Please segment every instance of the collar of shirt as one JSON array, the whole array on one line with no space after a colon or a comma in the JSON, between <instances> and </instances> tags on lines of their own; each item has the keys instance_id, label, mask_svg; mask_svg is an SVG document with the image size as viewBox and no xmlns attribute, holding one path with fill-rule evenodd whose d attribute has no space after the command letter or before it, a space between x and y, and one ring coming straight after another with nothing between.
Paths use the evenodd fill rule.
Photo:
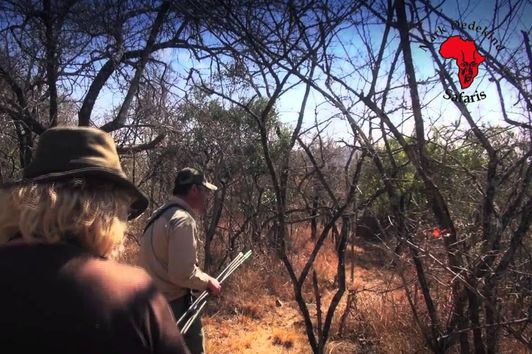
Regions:
<instances>
[{"instance_id":1,"label":"collar of shirt","mask_svg":"<svg viewBox=\"0 0 532 354\"><path fill-rule=\"evenodd\" d=\"M195 218L197 217L197 214L195 210L183 199L177 196L172 196L169 201L169 203L176 203L183 207L185 209Z\"/></svg>"}]
</instances>

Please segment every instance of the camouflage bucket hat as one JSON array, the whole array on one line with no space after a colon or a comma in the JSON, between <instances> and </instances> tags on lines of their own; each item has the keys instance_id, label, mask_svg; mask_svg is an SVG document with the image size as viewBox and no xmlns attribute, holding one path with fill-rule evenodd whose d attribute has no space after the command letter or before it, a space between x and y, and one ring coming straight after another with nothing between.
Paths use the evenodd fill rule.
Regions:
<instances>
[{"instance_id":1,"label":"camouflage bucket hat","mask_svg":"<svg viewBox=\"0 0 532 354\"><path fill-rule=\"evenodd\" d=\"M176 176L175 181L175 185L186 185L193 184L202 185L208 189L214 191L218 189L215 185L207 181L203 173L195 169L187 167L179 171Z\"/></svg>"}]
</instances>

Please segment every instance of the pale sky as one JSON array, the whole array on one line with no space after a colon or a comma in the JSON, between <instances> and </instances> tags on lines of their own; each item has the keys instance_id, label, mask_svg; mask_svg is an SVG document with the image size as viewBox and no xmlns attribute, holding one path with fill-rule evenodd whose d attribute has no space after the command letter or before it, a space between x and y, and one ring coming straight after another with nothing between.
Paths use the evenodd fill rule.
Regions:
<instances>
[{"instance_id":1,"label":"pale sky","mask_svg":"<svg viewBox=\"0 0 532 354\"><path fill-rule=\"evenodd\" d=\"M477 121L493 125L503 124L500 105L495 84L489 81L484 62L479 68L479 74L472 86L465 90L465 95L484 92L487 98L481 101L467 104ZM443 89L439 81L432 91L425 93L424 88L420 86L420 93L423 103L429 102L424 112L428 126L432 120L439 124L446 124L457 120L460 115L452 102L443 98ZM462 21L483 26L491 26L494 1L472 1L467 8L462 1L447 1L442 8L447 16L457 20L458 7L464 15ZM495 37L504 39L505 49L498 53L493 47L489 52L502 62L508 62L515 51L523 42L521 31L532 32L531 6L527 3L526 7L519 10L523 13L514 20L517 31L510 33L497 32ZM305 88L305 85L299 85L280 97L276 107L282 121L288 124L295 124ZM315 109L318 104L318 120L323 121L338 112L335 108L323 103L324 99L318 92L311 91L304 121L305 126L313 125L315 117ZM414 61L418 82L434 75L435 71L435 64L430 54L413 44ZM181 74L187 72L191 65L201 68L204 64L192 63L188 53L182 51L166 50L157 54L171 63L172 69ZM123 96L115 90L108 89L99 96L93 117L105 114L112 107L120 104ZM348 139L351 131L344 119L335 119L329 126L326 134L337 139ZM341 33L340 38L346 44L350 55L355 55L360 46L356 32L351 29ZM507 109L512 110L512 105L518 101L516 91L507 82L501 82L504 92L504 97ZM383 29L373 25L371 36L374 48L378 48ZM358 76L351 75L344 79L358 90L368 91L358 80ZM338 63L334 68L348 73L352 71L347 63ZM413 127L411 118L403 125L403 133L409 134ZM456 66L453 59L450 75L458 81ZM332 53L345 56L344 50L339 47L331 48ZM396 41L386 48L391 57L397 46ZM482 35L468 30L477 43L482 40ZM520 107L516 105L514 118L519 120ZM440 37L433 43L438 46L446 37ZM360 104L353 109L355 113L365 108ZM377 88L385 86L385 79L377 83ZM448 36L458 33L447 26L449 32ZM399 60L399 70L403 71L403 63ZM428 21L424 28L430 28ZM397 112L394 119L400 119ZM395 96L403 93L395 91ZM406 102L410 103L408 94ZM389 65L384 65L384 71Z\"/></svg>"},{"instance_id":2,"label":"pale sky","mask_svg":"<svg viewBox=\"0 0 532 354\"><path fill-rule=\"evenodd\" d=\"M469 95L482 92L486 94L486 99L468 104L470 111L479 124L504 125L496 85L488 80L489 76L483 62L479 69L479 74L471 87L463 91ZM491 26L495 1L471 1L469 7L465 7L461 1L447 1L444 5L444 13L449 17L471 24L475 21L475 26ZM451 101L443 99L444 94L442 85L438 82L435 88L424 96L424 88L419 86L422 102L428 102L424 117L428 126L431 120L437 124L447 124L460 118L460 112ZM531 7L529 3L525 8L518 9L522 12L514 21L517 31L510 33L496 32L496 38L500 38L507 48L502 50L498 53L495 48L491 48L490 52L498 60L504 63L509 61L513 54L523 44L522 30L530 33L532 25ZM412 47L417 80L421 81L434 75L436 66L430 53L414 45ZM282 98L278 106L283 115L284 120L288 122L294 122L297 117L297 112L304 88L298 89ZM519 101L516 90L506 82L502 80L501 84L507 111L513 119L519 120L522 113L521 106L512 106ZM332 136L344 137L349 136L350 129L344 121L338 120L330 126L330 132ZM442 41L449 36L459 34L456 30L449 27L445 37L437 38L434 43L439 46ZM453 59L450 74L458 86L457 69ZM413 127L413 120L409 119L403 126L403 132L409 134ZM475 41L481 42L483 36L473 30L467 30ZM372 35L376 42L375 47L380 43L381 32L377 29ZM457 9L460 5L460 12L467 14L460 19L456 17ZM332 112L322 109L323 118L330 116ZM358 43L353 39L350 50L355 51ZM315 105L316 101L311 100L309 104L311 108ZM348 37L350 33L343 33L343 41ZM317 93L313 98L318 100L322 99ZM385 82L379 82L377 86L384 87ZM499 16L507 13L504 11L499 11ZM393 45L389 50L395 50L397 45ZM313 111L309 120L314 119ZM411 103L407 94L407 102ZM462 125L466 124L462 118ZM357 38L354 32L352 37ZM426 28L430 27L427 23Z\"/></svg>"}]
</instances>

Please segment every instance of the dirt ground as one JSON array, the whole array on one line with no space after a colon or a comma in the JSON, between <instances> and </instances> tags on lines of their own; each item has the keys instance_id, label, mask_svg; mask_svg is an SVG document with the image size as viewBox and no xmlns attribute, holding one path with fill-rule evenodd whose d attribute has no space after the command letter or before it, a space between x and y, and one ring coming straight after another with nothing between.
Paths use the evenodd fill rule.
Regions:
<instances>
[{"instance_id":1,"label":"dirt ground","mask_svg":"<svg viewBox=\"0 0 532 354\"><path fill-rule=\"evenodd\" d=\"M271 278L258 280L257 277L266 273L254 273L249 266L236 282L226 290L232 294L211 307L210 313L202 318L205 329L207 349L210 354L231 354L235 353L252 354L311 353L303 321L295 301L291 300L290 284L274 284L269 287L283 288L286 292L269 289L268 282ZM368 256L365 250L356 247L355 281L348 284L348 289L354 290L369 291L365 296L368 300L377 295L371 293L374 289L389 287L392 280L388 271L379 268L372 259L363 259ZM335 314L331 336L326 352L330 354L374 353L371 345L364 345L366 339L360 336L355 340L347 340L336 335L339 319L345 310L347 291ZM335 272L336 263L333 256L323 256L317 260L316 266L323 278L320 282L324 288L323 302L325 311L336 289L328 286L332 280L327 278ZM259 286L250 289L246 284L258 282ZM308 303L311 313L315 313L315 304ZM348 332L356 330L349 325ZM280 278L276 276L274 282L278 283ZM251 298L243 295L251 293ZM368 331L358 329L360 333ZM223 310L216 311L217 306ZM276 269L278 273L283 269Z\"/></svg>"},{"instance_id":2,"label":"dirt ground","mask_svg":"<svg viewBox=\"0 0 532 354\"><path fill-rule=\"evenodd\" d=\"M215 316L204 317L203 321L207 335L207 349L209 353L224 354L242 353L247 354L261 354L269 353L273 354L290 353L311 353L310 348L302 326L300 322L301 317L293 307L285 303L279 308L274 304L267 304L273 307L262 319L255 319L246 315L223 316ZM275 302L270 299L263 298L256 301Z\"/></svg>"}]
</instances>

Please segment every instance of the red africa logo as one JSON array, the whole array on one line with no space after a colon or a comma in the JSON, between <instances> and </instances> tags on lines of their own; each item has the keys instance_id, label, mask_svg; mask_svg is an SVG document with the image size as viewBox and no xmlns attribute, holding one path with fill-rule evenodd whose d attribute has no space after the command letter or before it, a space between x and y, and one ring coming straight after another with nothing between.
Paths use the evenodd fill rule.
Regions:
<instances>
[{"instance_id":1,"label":"red africa logo","mask_svg":"<svg viewBox=\"0 0 532 354\"><path fill-rule=\"evenodd\" d=\"M458 74L461 87L461 89L466 89L471 85L478 74L478 65L485 61L485 57L480 54L477 49L475 43L471 40L464 40L458 36L451 36L441 44L439 52L442 57L446 59L455 59L459 70Z\"/></svg>"}]
</instances>

